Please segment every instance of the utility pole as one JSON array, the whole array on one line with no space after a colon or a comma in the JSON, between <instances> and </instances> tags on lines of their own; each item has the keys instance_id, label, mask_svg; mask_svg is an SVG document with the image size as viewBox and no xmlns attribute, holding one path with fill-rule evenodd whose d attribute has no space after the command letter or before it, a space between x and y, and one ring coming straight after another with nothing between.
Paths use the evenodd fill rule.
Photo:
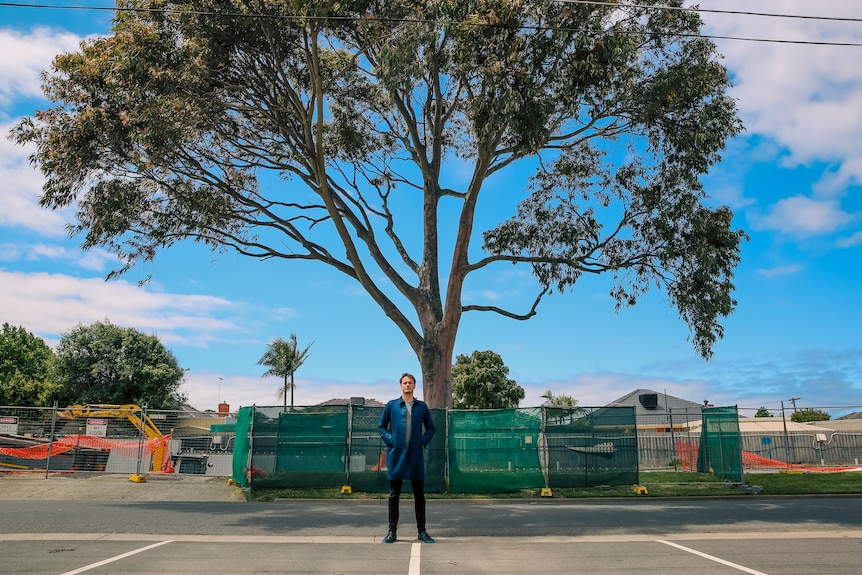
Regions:
<instances>
[{"instance_id":1,"label":"utility pole","mask_svg":"<svg viewBox=\"0 0 862 575\"><path fill-rule=\"evenodd\" d=\"M801 399L802 398L794 397L792 398L789 399L789 400L792 404L794 413L796 413L797 412L796 401Z\"/></svg>"}]
</instances>

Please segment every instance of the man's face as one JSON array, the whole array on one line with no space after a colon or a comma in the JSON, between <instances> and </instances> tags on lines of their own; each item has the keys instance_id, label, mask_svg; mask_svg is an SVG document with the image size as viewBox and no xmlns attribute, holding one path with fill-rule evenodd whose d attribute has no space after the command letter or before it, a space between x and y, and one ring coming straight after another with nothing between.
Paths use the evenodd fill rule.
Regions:
<instances>
[{"instance_id":1,"label":"man's face","mask_svg":"<svg viewBox=\"0 0 862 575\"><path fill-rule=\"evenodd\" d=\"M415 381L408 377L402 378L400 383L402 391L401 393L412 394L415 389Z\"/></svg>"}]
</instances>

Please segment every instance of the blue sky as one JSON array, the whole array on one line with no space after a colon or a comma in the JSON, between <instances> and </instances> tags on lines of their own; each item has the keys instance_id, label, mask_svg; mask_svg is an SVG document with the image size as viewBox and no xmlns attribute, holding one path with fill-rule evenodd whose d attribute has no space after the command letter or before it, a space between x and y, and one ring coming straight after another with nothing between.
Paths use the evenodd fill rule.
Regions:
<instances>
[{"instance_id":1,"label":"blue sky","mask_svg":"<svg viewBox=\"0 0 862 575\"><path fill-rule=\"evenodd\" d=\"M862 261L862 47L716 40L736 85L732 89L748 131L730 144L723 160L703 181L714 203L728 205L736 212L736 225L750 233L736 277L738 309L725 323L725 337L715 345L713 359L703 362L687 340L688 330L658 290L635 306L615 314L605 278L587 278L569 293L545 299L534 318L523 323L488 314L466 313L456 345L456 354L489 349L499 353L527 395L521 406L539 406L544 389L573 396L586 406L599 406L639 388L649 388L694 401L754 408L776 408L796 397L800 406L862 405L862 318L860 268ZM296 374L296 404L309 405L335 397L365 396L384 400L398 395L397 377L405 370L420 374L419 365L400 333L362 291L347 278L318 264L251 261L231 253L213 253L198 245L180 245L163 252L151 266L134 270L121 280L103 281L117 261L103 250L81 251L63 230L71 214L42 210L37 203L42 176L27 164L28 151L4 138L0 140L0 321L24 327L52 344L77 324L103 320L157 334L188 372L182 389L195 407L215 409L220 399L236 406L279 404L277 379L260 377L264 370L256 363L271 339L296 333L301 345L314 341L309 358ZM107 33L110 13L0 6L0 131L5 135L16 120L48 105L39 91L39 74L57 53L76 49L81 37ZM718 36L862 44L862 23L706 13L707 32ZM470 283L468 296L526 311L534 295L530 279L514 271L498 270ZM757 12L862 19L854 0L760 0ZM703 0L702 9L751 11L751 3L735 0ZM152 283L139 288L136 281L152 273Z\"/></svg>"}]
</instances>

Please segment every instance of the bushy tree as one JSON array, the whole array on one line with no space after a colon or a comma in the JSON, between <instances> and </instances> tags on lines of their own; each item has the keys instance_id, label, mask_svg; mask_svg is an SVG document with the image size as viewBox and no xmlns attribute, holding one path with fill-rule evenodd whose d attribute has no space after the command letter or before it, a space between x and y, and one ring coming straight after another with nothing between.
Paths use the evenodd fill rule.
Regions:
<instances>
[{"instance_id":1,"label":"bushy tree","mask_svg":"<svg viewBox=\"0 0 862 575\"><path fill-rule=\"evenodd\" d=\"M52 404L58 389L52 372L55 360L54 352L42 339L23 328L4 323L0 332L0 405L45 406Z\"/></svg>"},{"instance_id":2,"label":"bushy tree","mask_svg":"<svg viewBox=\"0 0 862 575\"><path fill-rule=\"evenodd\" d=\"M773 417L773 415L763 406L761 406L757 411L755 414L756 419L757 418L764 417Z\"/></svg>"},{"instance_id":3,"label":"bushy tree","mask_svg":"<svg viewBox=\"0 0 862 575\"><path fill-rule=\"evenodd\" d=\"M63 334L57 349L59 390L60 399L67 404L128 404L145 405L151 409L170 409L178 407L186 398L179 390L183 381L184 373L173 354L165 348L155 335L146 335L135 329L118 327L107 320L87 325L80 324L71 330Z\"/></svg>"},{"instance_id":4,"label":"bushy tree","mask_svg":"<svg viewBox=\"0 0 862 575\"><path fill-rule=\"evenodd\" d=\"M284 409L287 410L287 395L289 389L290 395L290 407L294 407L294 392L295 388L294 373L306 360L313 342L300 351L296 334L292 333L288 341L281 338L275 338L268 346L262 357L258 360L258 364L269 367L263 376L274 376L283 378L283 386L278 390L284 402Z\"/></svg>"},{"instance_id":5,"label":"bushy tree","mask_svg":"<svg viewBox=\"0 0 862 575\"><path fill-rule=\"evenodd\" d=\"M46 176L41 203L52 210L74 205L83 246L113 249L129 265L154 258L159 250L187 238L256 258L317 261L332 267L358 283L402 333L421 364L425 400L433 407L446 407L452 400L450 372L458 330L465 312L491 312L522 321L535 315L544 297L573 288L582 275L608 274L618 308L633 305L649 287L662 288L690 330L694 348L706 359L723 331L721 321L735 309L732 278L745 234L733 227L730 209L709 204L700 181L730 138L741 132L726 73L696 11L681 9L683 0L641 0L627 3L555 2L540 0L262 0L247 4L224 0L119 0L110 36L85 40L79 51L58 56L44 79L45 94L57 105L20 122L13 131L17 142L35 146L32 158ZM530 302L520 307L464 299L468 276L510 263L526 267L537 281ZM484 229L478 224L483 206L510 215Z\"/></svg>"},{"instance_id":6,"label":"bushy tree","mask_svg":"<svg viewBox=\"0 0 862 575\"><path fill-rule=\"evenodd\" d=\"M549 387L541 396L544 400L542 406L553 407L573 408L578 407L579 401L572 396L564 394L555 395Z\"/></svg>"},{"instance_id":7,"label":"bushy tree","mask_svg":"<svg viewBox=\"0 0 862 575\"><path fill-rule=\"evenodd\" d=\"M525 391L513 380L508 378L509 370L499 355L492 351L477 351L468 356L459 354L452 369L453 404L455 409L488 409L518 407L519 403L525 396Z\"/></svg>"},{"instance_id":8,"label":"bushy tree","mask_svg":"<svg viewBox=\"0 0 862 575\"><path fill-rule=\"evenodd\" d=\"M802 409L794 412L791 416L791 421L799 423L830 420L831 416L827 413L821 410L813 409Z\"/></svg>"}]
</instances>

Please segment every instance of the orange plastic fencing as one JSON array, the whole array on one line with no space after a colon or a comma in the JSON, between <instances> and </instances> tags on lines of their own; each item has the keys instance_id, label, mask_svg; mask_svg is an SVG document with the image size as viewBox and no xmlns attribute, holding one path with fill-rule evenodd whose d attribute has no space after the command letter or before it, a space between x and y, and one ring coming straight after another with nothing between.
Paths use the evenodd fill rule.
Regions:
<instances>
[{"instance_id":1,"label":"orange plastic fencing","mask_svg":"<svg viewBox=\"0 0 862 575\"><path fill-rule=\"evenodd\" d=\"M698 456L699 442L695 441L677 441L675 444L676 454L681 467L683 470L693 472L697 470L697 460Z\"/></svg>"},{"instance_id":2,"label":"orange plastic fencing","mask_svg":"<svg viewBox=\"0 0 862 575\"><path fill-rule=\"evenodd\" d=\"M747 469L757 468L776 469L774 470L790 469L815 472L837 472L858 469L858 466L828 467L797 464L792 464L758 455L747 451L742 451L743 467ZM675 445L677 456L681 467L687 471L696 471L699 445L698 441L677 441Z\"/></svg>"},{"instance_id":3,"label":"orange plastic fencing","mask_svg":"<svg viewBox=\"0 0 862 575\"><path fill-rule=\"evenodd\" d=\"M174 473L174 468L169 449L171 435L167 435L143 442L136 439L112 439L83 435L68 435L53 442L18 448L0 447L0 454L18 458L39 460L70 451L79 447L98 449L111 452L130 457L153 458L153 470L162 473Z\"/></svg>"}]
</instances>

